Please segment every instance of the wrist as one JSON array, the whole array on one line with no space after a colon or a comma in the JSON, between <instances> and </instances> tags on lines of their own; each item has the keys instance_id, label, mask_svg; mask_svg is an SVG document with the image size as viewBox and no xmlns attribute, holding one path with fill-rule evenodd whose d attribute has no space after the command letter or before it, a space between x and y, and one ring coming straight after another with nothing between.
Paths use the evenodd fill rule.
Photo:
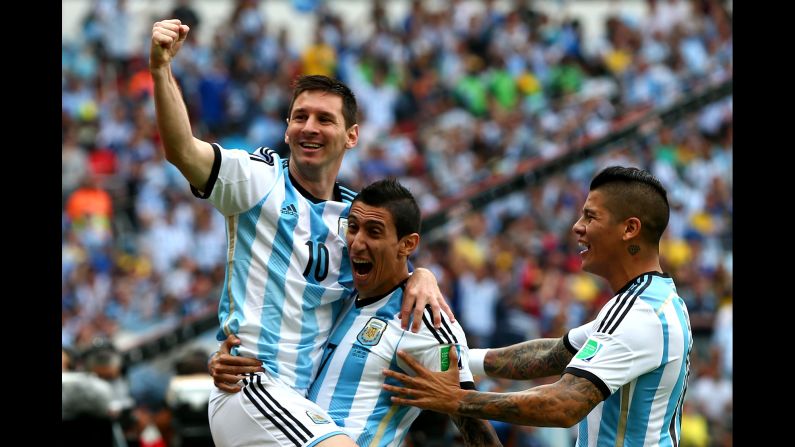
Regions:
<instances>
[{"instance_id":1,"label":"wrist","mask_svg":"<svg viewBox=\"0 0 795 447\"><path fill-rule=\"evenodd\" d=\"M473 375L487 376L484 365L486 353L487 353L489 349L469 349L469 358L468 362L469 368Z\"/></svg>"}]
</instances>

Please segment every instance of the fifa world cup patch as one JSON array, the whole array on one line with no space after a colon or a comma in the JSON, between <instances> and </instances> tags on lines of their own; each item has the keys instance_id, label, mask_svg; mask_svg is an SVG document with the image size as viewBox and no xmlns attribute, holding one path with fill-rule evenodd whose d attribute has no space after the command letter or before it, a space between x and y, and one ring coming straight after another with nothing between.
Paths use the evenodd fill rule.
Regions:
<instances>
[{"instance_id":1,"label":"fifa world cup patch","mask_svg":"<svg viewBox=\"0 0 795 447\"><path fill-rule=\"evenodd\" d=\"M440 371L446 371L449 369L450 361L449 354L450 350L450 346L441 346L440 349L440 358L441 362L440 367ZM460 348L459 346L455 346L458 357L457 367L460 371L462 368L462 364L461 359Z\"/></svg>"},{"instance_id":2,"label":"fifa world cup patch","mask_svg":"<svg viewBox=\"0 0 795 447\"><path fill-rule=\"evenodd\" d=\"M346 237L348 226L348 219L341 216L338 220L338 234L341 238L345 239Z\"/></svg>"},{"instance_id":3,"label":"fifa world cup patch","mask_svg":"<svg viewBox=\"0 0 795 447\"><path fill-rule=\"evenodd\" d=\"M309 418L316 424L327 424L331 422L331 421L325 418L324 416L314 412L307 410L306 413Z\"/></svg>"},{"instance_id":4,"label":"fifa world cup patch","mask_svg":"<svg viewBox=\"0 0 795 447\"><path fill-rule=\"evenodd\" d=\"M361 345L368 346L374 346L378 344L388 324L383 320L379 319L375 317L371 317L365 326L357 336L357 340Z\"/></svg>"},{"instance_id":5,"label":"fifa world cup patch","mask_svg":"<svg viewBox=\"0 0 795 447\"><path fill-rule=\"evenodd\" d=\"M586 343L580 350L577 354L576 358L587 362L593 359L603 346L602 344L592 339L588 339Z\"/></svg>"}]
</instances>

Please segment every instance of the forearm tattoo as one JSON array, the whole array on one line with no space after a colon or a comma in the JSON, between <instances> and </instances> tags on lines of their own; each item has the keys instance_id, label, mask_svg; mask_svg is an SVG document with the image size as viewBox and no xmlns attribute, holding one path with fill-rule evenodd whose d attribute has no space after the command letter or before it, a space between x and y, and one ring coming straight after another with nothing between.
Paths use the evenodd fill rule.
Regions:
<instances>
[{"instance_id":1,"label":"forearm tattoo","mask_svg":"<svg viewBox=\"0 0 795 447\"><path fill-rule=\"evenodd\" d=\"M463 416L451 415L451 418L458 428L461 434L466 446L503 447L497 436L493 428L489 422L478 419Z\"/></svg>"},{"instance_id":2,"label":"forearm tattoo","mask_svg":"<svg viewBox=\"0 0 795 447\"><path fill-rule=\"evenodd\" d=\"M557 339L537 339L503 348L489 350L484 360L484 369L489 376L519 380L526 380L553 375L562 374L565 367L571 360L572 355L566 348L561 337Z\"/></svg>"},{"instance_id":3,"label":"forearm tattoo","mask_svg":"<svg viewBox=\"0 0 795 447\"><path fill-rule=\"evenodd\" d=\"M477 392L467 393L459 405L457 414L483 419L498 420L520 425L567 427L574 425L588 414L604 397L595 385L588 380L565 373L558 382L515 393L493 393Z\"/></svg>"}]
</instances>

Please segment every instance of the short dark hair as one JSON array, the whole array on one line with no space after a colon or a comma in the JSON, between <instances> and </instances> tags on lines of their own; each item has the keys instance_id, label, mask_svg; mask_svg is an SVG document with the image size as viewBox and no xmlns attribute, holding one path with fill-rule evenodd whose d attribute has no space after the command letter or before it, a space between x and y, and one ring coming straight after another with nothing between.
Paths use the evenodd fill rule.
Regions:
<instances>
[{"instance_id":1,"label":"short dark hair","mask_svg":"<svg viewBox=\"0 0 795 447\"><path fill-rule=\"evenodd\" d=\"M420 232L421 222L421 215L419 207L413 195L394 178L388 178L370 184L357 195L353 202L360 201L368 205L387 209L391 215L395 226L398 240L408 234Z\"/></svg>"},{"instance_id":2,"label":"short dark hair","mask_svg":"<svg viewBox=\"0 0 795 447\"><path fill-rule=\"evenodd\" d=\"M600 189L606 194L606 206L617 219L623 220L633 216L639 218L642 224L641 229L641 236L647 243L658 244L668 223L670 210L666 191L661 182L648 171L633 167L610 166L604 169L594 177L590 185L590 191Z\"/></svg>"},{"instance_id":3,"label":"short dark hair","mask_svg":"<svg viewBox=\"0 0 795 447\"><path fill-rule=\"evenodd\" d=\"M297 97L302 93L306 91L313 91L318 90L338 95L342 98L342 113L345 120L345 125L346 129L357 123L357 104L355 96L348 86L338 80L321 75L309 75L298 77L294 82L293 96L287 114L291 114L294 103Z\"/></svg>"}]
</instances>

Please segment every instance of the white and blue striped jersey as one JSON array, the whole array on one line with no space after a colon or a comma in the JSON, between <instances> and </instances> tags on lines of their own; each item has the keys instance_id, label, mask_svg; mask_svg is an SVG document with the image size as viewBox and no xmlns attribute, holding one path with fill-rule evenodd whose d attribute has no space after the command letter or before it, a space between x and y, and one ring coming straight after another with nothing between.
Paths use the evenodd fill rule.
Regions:
<instances>
[{"instance_id":1,"label":"white and blue striped jersey","mask_svg":"<svg viewBox=\"0 0 795 447\"><path fill-rule=\"evenodd\" d=\"M673 280L667 275L651 271L639 276L626 285L602 308L594 321L569 331L564 338L564 345L575 355L564 372L591 380L607 398L598 405L579 423L577 446L676 446L680 440L681 414L689 371L689 357L692 345L692 338L688 313L684 302L678 295Z\"/></svg>"},{"instance_id":2,"label":"white and blue striped jersey","mask_svg":"<svg viewBox=\"0 0 795 447\"><path fill-rule=\"evenodd\" d=\"M468 367L468 349L463 331L458 323L451 324L446 315L442 314L442 325L439 330L432 327L429 307L423 314L423 326L418 333L403 330L397 317L401 307L405 281L385 296L351 300L346 307L326 346L320 371L309 392L309 399L318 404L359 446L400 446L411 425L422 410L415 407L392 405L391 394L381 388L385 382L396 385L400 383L383 375L382 370L387 368L411 375L415 373L396 354L398 350L405 350L431 371L447 370L449 366L449 349L454 345L460 354L458 366L462 388L474 389L472 375Z\"/></svg>"},{"instance_id":3,"label":"white and blue striped jersey","mask_svg":"<svg viewBox=\"0 0 795 447\"><path fill-rule=\"evenodd\" d=\"M232 353L261 360L268 373L304 395L318 369L324 344L345 302L341 300L350 296L353 286L344 232L350 204L356 194L339 186L335 186L335 200L324 201L314 198L290 177L287 158L283 160L272 150L262 147L251 153L241 150L227 150L214 143L215 158L206 191L201 192L192 187L193 193L201 198L207 198L226 218L228 246L226 274L219 306L220 329L217 335L219 342L232 332L240 338L242 344Z\"/></svg>"}]
</instances>

